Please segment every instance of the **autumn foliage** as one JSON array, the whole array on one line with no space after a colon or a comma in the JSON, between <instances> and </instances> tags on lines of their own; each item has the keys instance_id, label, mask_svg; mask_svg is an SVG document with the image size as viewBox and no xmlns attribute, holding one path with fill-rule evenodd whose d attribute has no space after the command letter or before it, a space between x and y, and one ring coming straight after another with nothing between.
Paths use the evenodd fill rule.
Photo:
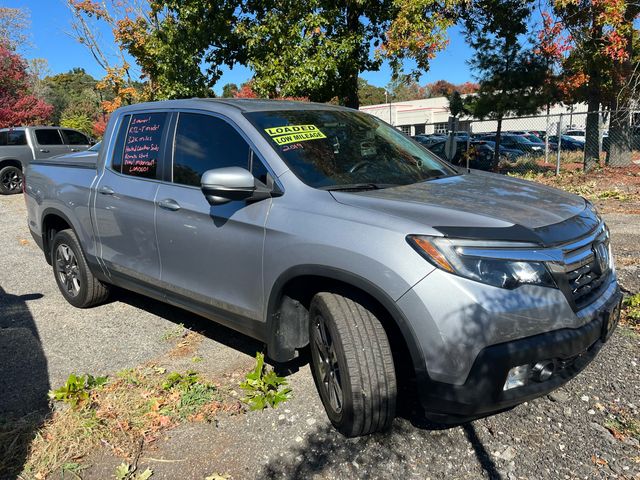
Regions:
<instances>
[{"instance_id":1,"label":"autumn foliage","mask_svg":"<svg viewBox=\"0 0 640 480\"><path fill-rule=\"evenodd\" d=\"M0 128L14 126L40 124L47 123L53 111L53 107L30 93L30 87L26 64L22 57L13 52L4 45L0 45Z\"/></svg>"}]
</instances>

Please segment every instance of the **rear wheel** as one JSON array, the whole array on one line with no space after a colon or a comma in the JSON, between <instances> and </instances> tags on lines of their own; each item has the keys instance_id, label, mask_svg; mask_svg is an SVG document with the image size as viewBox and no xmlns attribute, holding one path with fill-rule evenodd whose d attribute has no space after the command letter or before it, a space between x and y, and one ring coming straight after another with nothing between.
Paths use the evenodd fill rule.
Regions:
<instances>
[{"instance_id":1,"label":"rear wheel","mask_svg":"<svg viewBox=\"0 0 640 480\"><path fill-rule=\"evenodd\" d=\"M351 437L369 434L390 428L395 415L397 388L393 358L385 330L373 313L360 303L340 295L323 292L313 298L310 308L310 343L313 376L327 415L336 429L345 435Z\"/></svg>"},{"instance_id":2,"label":"rear wheel","mask_svg":"<svg viewBox=\"0 0 640 480\"><path fill-rule=\"evenodd\" d=\"M5 195L12 194L16 194L22 191L23 174L20 168L12 165L6 166L0 169L0 193Z\"/></svg>"},{"instance_id":3,"label":"rear wheel","mask_svg":"<svg viewBox=\"0 0 640 480\"><path fill-rule=\"evenodd\" d=\"M58 232L55 236L52 243L51 255L55 279L62 294L69 303L80 308L90 307L103 302L108 298L109 288L95 277L89 268L76 236L72 229L68 229Z\"/></svg>"}]
</instances>

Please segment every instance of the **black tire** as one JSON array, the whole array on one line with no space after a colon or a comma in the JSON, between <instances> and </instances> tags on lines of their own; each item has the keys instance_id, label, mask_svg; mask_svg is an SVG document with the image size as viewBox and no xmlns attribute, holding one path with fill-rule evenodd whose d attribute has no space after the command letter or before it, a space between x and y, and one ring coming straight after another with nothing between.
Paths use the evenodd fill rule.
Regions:
<instances>
[{"instance_id":1,"label":"black tire","mask_svg":"<svg viewBox=\"0 0 640 480\"><path fill-rule=\"evenodd\" d=\"M109 286L104 284L95 277L89 268L75 233L70 228L56 233L51 246L51 254L54 276L61 292L65 299L72 305L79 308L87 308L102 303L109 297Z\"/></svg>"},{"instance_id":2,"label":"black tire","mask_svg":"<svg viewBox=\"0 0 640 480\"><path fill-rule=\"evenodd\" d=\"M0 168L0 194L8 195L13 194L21 193L22 191L23 174L21 168L11 165Z\"/></svg>"},{"instance_id":3,"label":"black tire","mask_svg":"<svg viewBox=\"0 0 640 480\"><path fill-rule=\"evenodd\" d=\"M322 292L313 297L310 308L309 334L313 377L327 415L336 429L346 436L354 437L385 430L390 427L395 416L397 389L393 357L385 330L373 313L360 303L337 294Z\"/></svg>"}]
</instances>

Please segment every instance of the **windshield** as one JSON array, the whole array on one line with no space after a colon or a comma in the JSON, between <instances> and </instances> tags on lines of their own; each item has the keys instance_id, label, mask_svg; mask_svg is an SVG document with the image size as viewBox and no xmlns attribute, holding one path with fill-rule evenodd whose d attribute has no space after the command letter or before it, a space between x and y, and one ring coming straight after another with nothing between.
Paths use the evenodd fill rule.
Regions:
<instances>
[{"instance_id":1,"label":"windshield","mask_svg":"<svg viewBox=\"0 0 640 480\"><path fill-rule=\"evenodd\" d=\"M285 111L250 112L245 114L249 120L272 145L296 176L310 186L325 189L337 189L350 186L376 188L410 184L434 178L456 174L456 172L429 152L397 130L374 117L363 113L334 110L297 110Z\"/></svg>"},{"instance_id":2,"label":"windshield","mask_svg":"<svg viewBox=\"0 0 640 480\"><path fill-rule=\"evenodd\" d=\"M544 142L544 141L535 135L531 134L527 135L524 137L532 143L543 144Z\"/></svg>"},{"instance_id":3,"label":"windshield","mask_svg":"<svg viewBox=\"0 0 640 480\"><path fill-rule=\"evenodd\" d=\"M514 143L525 144L530 145L528 144L534 143L522 136L513 136L508 138L514 139L513 140Z\"/></svg>"}]
</instances>

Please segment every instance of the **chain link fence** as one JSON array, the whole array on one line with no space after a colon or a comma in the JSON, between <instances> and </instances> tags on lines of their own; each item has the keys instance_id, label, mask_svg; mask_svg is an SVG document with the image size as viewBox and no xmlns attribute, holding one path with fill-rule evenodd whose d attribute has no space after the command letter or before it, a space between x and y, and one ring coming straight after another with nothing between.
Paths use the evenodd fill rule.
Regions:
<instances>
[{"instance_id":1,"label":"chain link fence","mask_svg":"<svg viewBox=\"0 0 640 480\"><path fill-rule=\"evenodd\" d=\"M457 165L503 173L526 175L538 173L559 174L564 171L582 170L587 162L588 168L603 166L629 167L640 166L640 112L631 111L582 112L503 118L500 126L497 120L463 120L445 130L442 123L424 124L424 133L413 137L440 157L445 158Z\"/></svg>"}]
</instances>

